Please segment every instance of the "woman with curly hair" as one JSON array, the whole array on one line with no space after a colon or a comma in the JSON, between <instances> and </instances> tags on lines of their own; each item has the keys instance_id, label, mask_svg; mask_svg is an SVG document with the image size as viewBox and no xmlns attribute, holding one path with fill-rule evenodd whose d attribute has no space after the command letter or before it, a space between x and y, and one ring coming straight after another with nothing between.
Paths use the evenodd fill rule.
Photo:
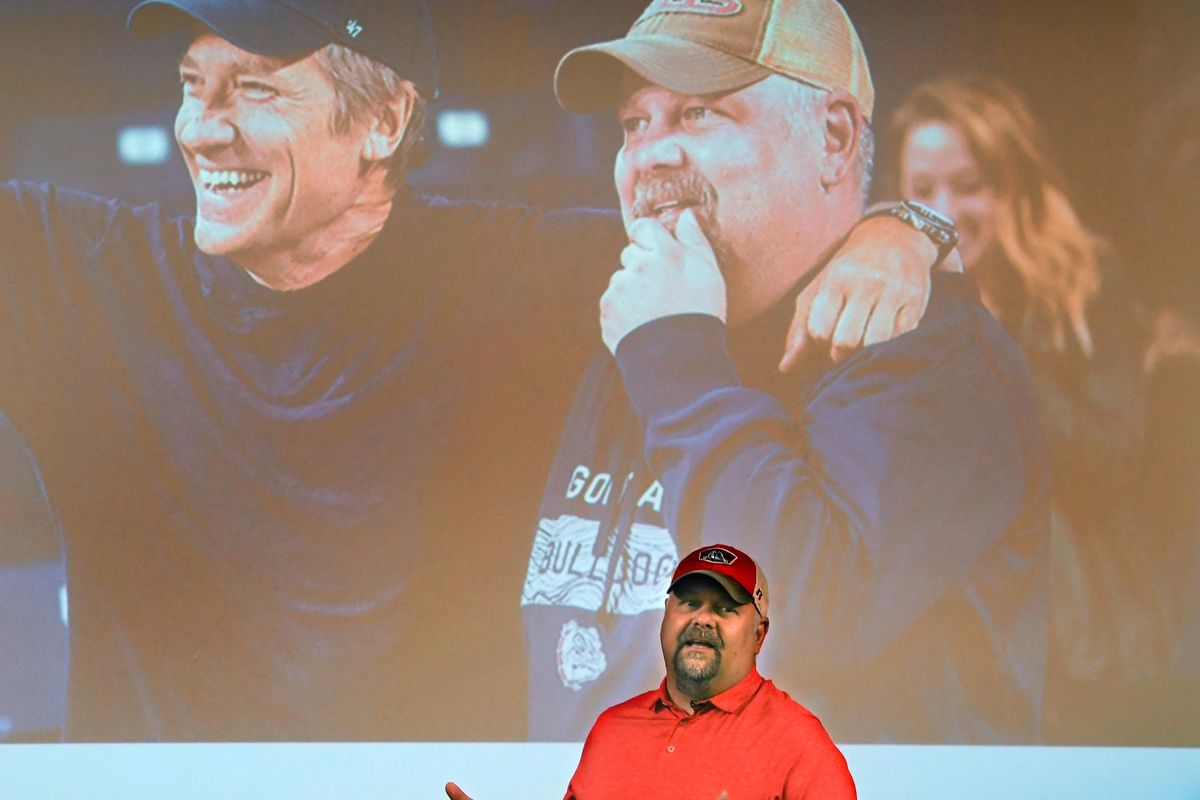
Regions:
<instances>
[{"instance_id":1,"label":"woman with curly hair","mask_svg":"<svg viewBox=\"0 0 1200 800\"><path fill-rule=\"evenodd\" d=\"M894 194L921 201L955 220L960 233L959 251L986 307L1006 326L1026 354L1053 463L1050 624L1043 732L1047 741L1078 743L1143 743L1172 736L1156 728L1155 712L1145 706L1159 702L1155 687L1168 658L1169 632L1165 620L1166 596L1155 580L1156 565L1138 527L1133 491L1143 412L1139 364L1142 335L1110 247L1084 226L1068 199L1065 183L1050 160L1044 135L1023 101L1007 86L994 79L965 77L928 82L912 92L891 117L889 149L899 160L890 177Z\"/></svg>"}]
</instances>

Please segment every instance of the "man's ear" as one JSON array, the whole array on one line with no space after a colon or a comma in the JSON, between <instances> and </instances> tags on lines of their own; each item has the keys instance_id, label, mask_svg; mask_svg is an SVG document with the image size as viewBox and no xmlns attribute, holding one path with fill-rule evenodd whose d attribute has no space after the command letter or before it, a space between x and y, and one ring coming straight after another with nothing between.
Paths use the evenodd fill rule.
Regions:
<instances>
[{"instance_id":1,"label":"man's ear","mask_svg":"<svg viewBox=\"0 0 1200 800\"><path fill-rule=\"evenodd\" d=\"M394 154L408 127L412 120L417 98L417 91L411 82L405 81L397 95L380 107L368 131L363 143L362 154L364 161L371 163L384 162Z\"/></svg>"},{"instance_id":2,"label":"man's ear","mask_svg":"<svg viewBox=\"0 0 1200 800\"><path fill-rule=\"evenodd\" d=\"M865 121L857 103L848 93L841 91L830 91L825 98L823 153L823 166L821 174L822 187L828 189L841 183L852 171L858 156L858 144Z\"/></svg>"},{"instance_id":3,"label":"man's ear","mask_svg":"<svg viewBox=\"0 0 1200 800\"><path fill-rule=\"evenodd\" d=\"M760 617L757 623L756 633L755 654L759 653L762 647L769 628L769 618L764 617Z\"/></svg>"}]
</instances>

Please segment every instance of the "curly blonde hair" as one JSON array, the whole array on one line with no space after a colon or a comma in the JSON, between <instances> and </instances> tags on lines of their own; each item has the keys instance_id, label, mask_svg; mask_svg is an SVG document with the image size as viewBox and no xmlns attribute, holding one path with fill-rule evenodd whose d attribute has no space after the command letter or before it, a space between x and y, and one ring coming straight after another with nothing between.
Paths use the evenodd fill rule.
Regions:
<instances>
[{"instance_id":1,"label":"curly blonde hair","mask_svg":"<svg viewBox=\"0 0 1200 800\"><path fill-rule=\"evenodd\" d=\"M953 126L964 136L986 182L998 199L994 223L998 246L1022 283L1022 319L1006 320L1015 330L1038 332L1055 352L1065 353L1072 341L1085 356L1092 353L1092 339L1085 312L1100 286L1099 256L1108 245L1084 226L1067 198L1064 181L1052 164L1043 132L1020 97L1003 82L983 77L949 77L919 85L893 113L888 131L891 152L898 154L909 131L923 122L938 121ZM887 175L893 194L899 194L899 167Z\"/></svg>"}]
</instances>

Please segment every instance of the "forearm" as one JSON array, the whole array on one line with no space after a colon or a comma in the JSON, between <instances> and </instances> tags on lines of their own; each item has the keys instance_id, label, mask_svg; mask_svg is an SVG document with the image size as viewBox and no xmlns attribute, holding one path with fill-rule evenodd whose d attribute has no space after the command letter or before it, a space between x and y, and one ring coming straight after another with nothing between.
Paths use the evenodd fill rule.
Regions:
<instances>
[{"instance_id":1,"label":"forearm","mask_svg":"<svg viewBox=\"0 0 1200 800\"><path fill-rule=\"evenodd\" d=\"M71 298L80 286L87 254L102 237L113 208L99 199L57 190L50 186L11 182L0 184L0 376L0 405L14 413L22 402L36 407L44 393L40 378L62 370L72 338L69 330L76 320L70 312Z\"/></svg>"}]
</instances>

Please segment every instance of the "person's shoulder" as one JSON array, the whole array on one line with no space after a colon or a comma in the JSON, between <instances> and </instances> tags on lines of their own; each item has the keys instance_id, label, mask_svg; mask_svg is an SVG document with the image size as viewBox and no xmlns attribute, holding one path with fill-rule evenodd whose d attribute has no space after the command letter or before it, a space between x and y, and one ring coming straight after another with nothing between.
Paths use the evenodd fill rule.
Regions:
<instances>
[{"instance_id":1,"label":"person's shoulder","mask_svg":"<svg viewBox=\"0 0 1200 800\"><path fill-rule=\"evenodd\" d=\"M821 749L836 748L822 721L811 711L769 680L765 680L752 703L760 732L781 749L800 752L808 751L815 747Z\"/></svg>"},{"instance_id":2,"label":"person's shoulder","mask_svg":"<svg viewBox=\"0 0 1200 800\"><path fill-rule=\"evenodd\" d=\"M982 304L978 291L970 278L960 273L934 273L929 302L924 316L914 332L916 342L932 346L954 347L969 343L991 348L1009 349L1015 354L1016 345L1003 326ZM898 342L905 337L897 337Z\"/></svg>"},{"instance_id":3,"label":"person's shoulder","mask_svg":"<svg viewBox=\"0 0 1200 800\"><path fill-rule=\"evenodd\" d=\"M0 184L6 193L31 201L62 207L136 211L140 213L152 213L165 216L160 204L152 202L138 203L113 197L105 196L83 189L46 182L11 180Z\"/></svg>"},{"instance_id":4,"label":"person's shoulder","mask_svg":"<svg viewBox=\"0 0 1200 800\"><path fill-rule=\"evenodd\" d=\"M114 198L100 196L83 190L45 182L9 181L0 185L5 196L29 213L38 213L58 217L91 217L110 218L124 211L130 212L138 207ZM148 205L147 209L157 208Z\"/></svg>"},{"instance_id":5,"label":"person's shoulder","mask_svg":"<svg viewBox=\"0 0 1200 800\"><path fill-rule=\"evenodd\" d=\"M650 691L607 708L599 714L587 733L585 740L585 750L592 754L604 753L623 746L631 732L631 727L637 727L647 719L653 716L652 705L657 691Z\"/></svg>"},{"instance_id":6,"label":"person's shoulder","mask_svg":"<svg viewBox=\"0 0 1200 800\"><path fill-rule=\"evenodd\" d=\"M765 679L752 702L756 704L767 712L772 719L778 720L788 726L821 726L820 721L814 713L796 700L786 691L778 687L771 679Z\"/></svg>"},{"instance_id":7,"label":"person's shoulder","mask_svg":"<svg viewBox=\"0 0 1200 800\"><path fill-rule=\"evenodd\" d=\"M841 370L835 369L833 377L846 374L885 374L893 377L908 378L965 367L973 372L983 368L1000 376L1015 377L1026 373L1025 360L1019 347L1000 322L993 317L981 303L973 283L962 274L935 273L929 301L925 314L916 328L893 339L866 348L843 362Z\"/></svg>"},{"instance_id":8,"label":"person's shoulder","mask_svg":"<svg viewBox=\"0 0 1200 800\"><path fill-rule=\"evenodd\" d=\"M635 696L609 707L600 715L600 719L621 719L633 716L647 716L651 711L659 695L659 691L654 689Z\"/></svg>"},{"instance_id":9,"label":"person's shoulder","mask_svg":"<svg viewBox=\"0 0 1200 800\"><path fill-rule=\"evenodd\" d=\"M659 690L652 690L635 696L614 705L610 706L599 714L588 735L588 740L593 741L619 730L629 723L647 719L653 716L653 709Z\"/></svg>"},{"instance_id":10,"label":"person's shoulder","mask_svg":"<svg viewBox=\"0 0 1200 800\"><path fill-rule=\"evenodd\" d=\"M169 213L158 202L136 203L99 195L83 190L46 183L12 181L0 185L0 200L14 204L16 212L47 231L47 236L64 236L84 248L104 242L134 240L167 240L190 241L193 224L191 216ZM2 211L6 216L12 212L12 208Z\"/></svg>"}]
</instances>

